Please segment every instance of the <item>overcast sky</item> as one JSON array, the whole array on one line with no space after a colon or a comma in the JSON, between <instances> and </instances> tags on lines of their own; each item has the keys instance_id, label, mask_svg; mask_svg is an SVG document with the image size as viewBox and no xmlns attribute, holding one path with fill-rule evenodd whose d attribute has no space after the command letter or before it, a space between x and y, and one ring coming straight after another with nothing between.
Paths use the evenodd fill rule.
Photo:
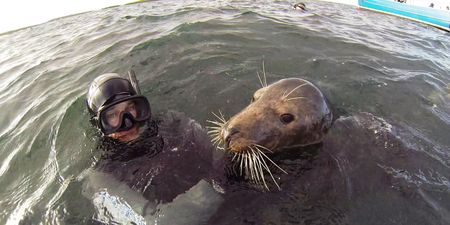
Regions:
<instances>
[{"instance_id":1,"label":"overcast sky","mask_svg":"<svg viewBox=\"0 0 450 225\"><path fill-rule=\"evenodd\" d=\"M0 33L45 22L52 19L82 12L99 9L110 6L124 4L129 2L133 2L133 0L7 0L0 3Z\"/></svg>"}]
</instances>

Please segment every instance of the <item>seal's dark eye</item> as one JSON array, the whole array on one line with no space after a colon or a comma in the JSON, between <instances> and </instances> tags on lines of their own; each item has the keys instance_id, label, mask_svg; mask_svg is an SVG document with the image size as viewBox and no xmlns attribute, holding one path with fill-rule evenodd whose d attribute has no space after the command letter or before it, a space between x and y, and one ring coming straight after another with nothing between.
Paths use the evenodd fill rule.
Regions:
<instances>
[{"instance_id":1,"label":"seal's dark eye","mask_svg":"<svg viewBox=\"0 0 450 225\"><path fill-rule=\"evenodd\" d=\"M255 97L253 95L251 101L252 102L256 101L255 100Z\"/></svg>"},{"instance_id":2,"label":"seal's dark eye","mask_svg":"<svg viewBox=\"0 0 450 225\"><path fill-rule=\"evenodd\" d=\"M294 119L294 115L290 114L282 114L280 117L281 122L285 124L287 124L293 121Z\"/></svg>"}]
</instances>

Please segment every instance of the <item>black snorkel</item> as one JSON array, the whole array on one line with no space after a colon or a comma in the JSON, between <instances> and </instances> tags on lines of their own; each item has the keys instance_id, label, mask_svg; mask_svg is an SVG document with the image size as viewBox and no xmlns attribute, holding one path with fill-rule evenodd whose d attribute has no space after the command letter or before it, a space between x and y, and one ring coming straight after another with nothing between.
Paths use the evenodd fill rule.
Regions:
<instances>
[{"instance_id":1,"label":"black snorkel","mask_svg":"<svg viewBox=\"0 0 450 225\"><path fill-rule=\"evenodd\" d=\"M139 86L138 81L136 77L135 72L133 70L129 70L128 73L130 82L137 94L137 95L141 95L141 92Z\"/></svg>"}]
</instances>

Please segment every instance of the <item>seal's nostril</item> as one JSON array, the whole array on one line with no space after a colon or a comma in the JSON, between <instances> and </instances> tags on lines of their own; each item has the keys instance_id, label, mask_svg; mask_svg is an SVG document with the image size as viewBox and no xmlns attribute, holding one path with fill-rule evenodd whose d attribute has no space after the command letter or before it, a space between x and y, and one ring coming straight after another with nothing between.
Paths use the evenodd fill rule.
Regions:
<instances>
[{"instance_id":1,"label":"seal's nostril","mask_svg":"<svg viewBox=\"0 0 450 225\"><path fill-rule=\"evenodd\" d=\"M227 134L225 138L225 143L226 141L227 145L230 143L232 136L236 134L237 133L239 133L238 129L237 129L233 127L227 129Z\"/></svg>"},{"instance_id":2,"label":"seal's nostril","mask_svg":"<svg viewBox=\"0 0 450 225\"><path fill-rule=\"evenodd\" d=\"M238 129L234 127L232 127L228 129L229 135L233 135L237 133L239 133Z\"/></svg>"}]
</instances>

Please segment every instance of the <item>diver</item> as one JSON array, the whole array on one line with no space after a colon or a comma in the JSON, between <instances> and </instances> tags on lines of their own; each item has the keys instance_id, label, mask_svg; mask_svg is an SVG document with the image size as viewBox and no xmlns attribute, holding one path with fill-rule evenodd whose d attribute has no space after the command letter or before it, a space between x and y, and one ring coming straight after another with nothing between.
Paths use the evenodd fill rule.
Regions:
<instances>
[{"instance_id":1,"label":"diver","mask_svg":"<svg viewBox=\"0 0 450 225\"><path fill-rule=\"evenodd\" d=\"M178 112L170 111L153 118L149 101L146 97L141 94L138 83L133 72L129 72L129 79L114 73L103 74L93 80L88 91L86 101L88 110L91 116L91 123L97 128L100 137L97 148L101 155L95 165L94 172L105 174L114 181L104 183L116 183L111 186L120 186L124 184L144 198L148 202L142 205L143 210L138 210L143 217L150 216L148 212L156 212L158 205L163 203L174 204L175 198L181 195L198 197L198 194L190 194L189 190L205 193L209 200L219 199L217 192L209 182L213 182L211 173L216 170L213 164L215 151L205 130L193 120ZM210 211L217 203L212 201L211 205L206 204L189 207L193 209ZM104 194L99 197L98 193L93 202L104 202ZM101 189L103 184L95 184L94 193ZM97 182L102 179L92 176L91 181ZM130 191L122 191L121 194L127 195ZM169 215L171 211L165 211L165 215ZM137 202L135 198L129 202ZM102 204L98 209L105 208ZM112 190L116 187L111 187L107 190Z\"/></svg>"},{"instance_id":2,"label":"diver","mask_svg":"<svg viewBox=\"0 0 450 225\"><path fill-rule=\"evenodd\" d=\"M293 9L297 10L306 11L307 11L305 3L301 2L299 3L297 3L293 5Z\"/></svg>"}]
</instances>

